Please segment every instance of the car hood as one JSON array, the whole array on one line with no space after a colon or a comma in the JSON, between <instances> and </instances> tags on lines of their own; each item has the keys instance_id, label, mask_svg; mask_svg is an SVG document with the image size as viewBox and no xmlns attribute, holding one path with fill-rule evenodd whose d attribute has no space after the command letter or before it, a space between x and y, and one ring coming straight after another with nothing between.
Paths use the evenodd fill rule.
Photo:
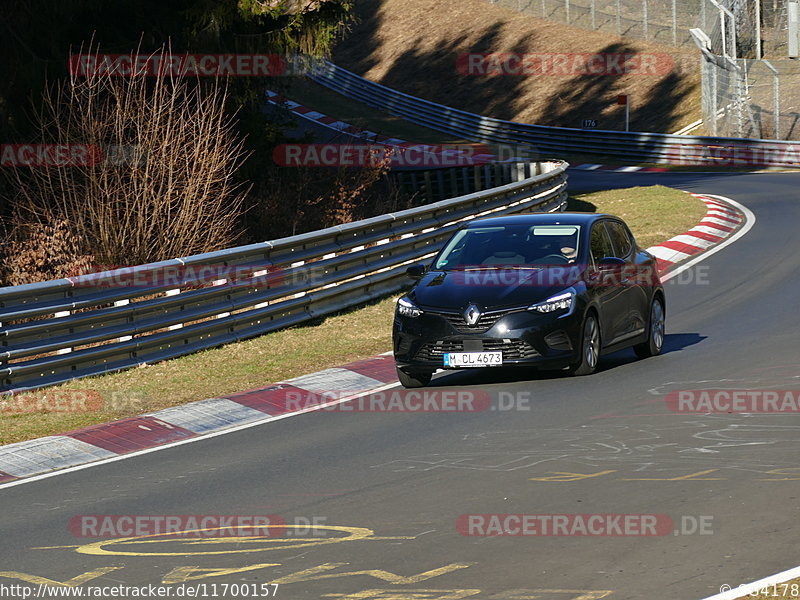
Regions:
<instances>
[{"instance_id":1,"label":"car hood","mask_svg":"<svg viewBox=\"0 0 800 600\"><path fill-rule=\"evenodd\" d=\"M419 306L454 310L463 310L472 302L485 311L526 306L543 300L566 289L581 279L583 270L579 267L558 267L549 268L525 269L504 269L500 267L486 270L480 269L476 270L428 271L409 294L409 298Z\"/></svg>"}]
</instances>

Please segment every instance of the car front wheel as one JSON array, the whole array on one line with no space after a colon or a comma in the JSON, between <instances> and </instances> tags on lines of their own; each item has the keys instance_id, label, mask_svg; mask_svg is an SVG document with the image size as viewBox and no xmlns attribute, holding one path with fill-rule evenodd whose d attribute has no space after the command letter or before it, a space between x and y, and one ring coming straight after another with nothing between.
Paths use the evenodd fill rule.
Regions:
<instances>
[{"instance_id":1,"label":"car front wheel","mask_svg":"<svg viewBox=\"0 0 800 600\"><path fill-rule=\"evenodd\" d=\"M580 376L592 374L596 369L600 353L600 332L599 323L594 313L589 313L585 319L582 328L580 347L580 361L571 367L572 374Z\"/></svg>"}]
</instances>

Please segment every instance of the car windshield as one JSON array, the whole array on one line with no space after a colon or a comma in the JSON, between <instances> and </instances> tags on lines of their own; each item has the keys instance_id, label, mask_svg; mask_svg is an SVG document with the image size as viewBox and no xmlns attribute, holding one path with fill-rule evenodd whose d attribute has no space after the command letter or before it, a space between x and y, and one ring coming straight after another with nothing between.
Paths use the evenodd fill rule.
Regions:
<instances>
[{"instance_id":1,"label":"car windshield","mask_svg":"<svg viewBox=\"0 0 800 600\"><path fill-rule=\"evenodd\" d=\"M581 230L580 225L562 225L554 224L529 226L505 225L467 228L456 233L446 246L435 263L433 268L437 270L541 267L546 265L575 263L578 253Z\"/></svg>"}]
</instances>

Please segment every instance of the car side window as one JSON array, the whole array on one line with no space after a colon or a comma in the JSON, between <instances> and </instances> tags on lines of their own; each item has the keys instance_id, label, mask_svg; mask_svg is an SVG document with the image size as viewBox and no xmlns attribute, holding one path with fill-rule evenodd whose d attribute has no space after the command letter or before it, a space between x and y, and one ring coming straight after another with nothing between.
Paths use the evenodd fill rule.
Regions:
<instances>
[{"instance_id":1,"label":"car side window","mask_svg":"<svg viewBox=\"0 0 800 600\"><path fill-rule=\"evenodd\" d=\"M625 227L620 223L615 221L608 221L607 224L608 229L614 248L613 256L621 259L625 259L629 256L633 246L633 244L629 234Z\"/></svg>"},{"instance_id":2,"label":"car side window","mask_svg":"<svg viewBox=\"0 0 800 600\"><path fill-rule=\"evenodd\" d=\"M593 225L590 236L590 247L593 263L597 264L602 258L614 255L612 245L610 239L603 221L599 221Z\"/></svg>"}]
</instances>

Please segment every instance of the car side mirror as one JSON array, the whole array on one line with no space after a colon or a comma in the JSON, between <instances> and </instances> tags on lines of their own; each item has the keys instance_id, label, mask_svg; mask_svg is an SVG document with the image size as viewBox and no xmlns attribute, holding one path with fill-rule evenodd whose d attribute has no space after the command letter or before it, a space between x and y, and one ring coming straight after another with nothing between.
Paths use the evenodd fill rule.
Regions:
<instances>
[{"instance_id":1,"label":"car side mirror","mask_svg":"<svg viewBox=\"0 0 800 600\"><path fill-rule=\"evenodd\" d=\"M409 278L417 280L421 278L424 274L426 270L425 265L419 264L410 266L406 270L406 274Z\"/></svg>"},{"instance_id":2,"label":"car side mirror","mask_svg":"<svg viewBox=\"0 0 800 600\"><path fill-rule=\"evenodd\" d=\"M616 257L603 257L598 263L598 269L601 271L610 271L619 268L624 267L626 264L624 260Z\"/></svg>"}]
</instances>

